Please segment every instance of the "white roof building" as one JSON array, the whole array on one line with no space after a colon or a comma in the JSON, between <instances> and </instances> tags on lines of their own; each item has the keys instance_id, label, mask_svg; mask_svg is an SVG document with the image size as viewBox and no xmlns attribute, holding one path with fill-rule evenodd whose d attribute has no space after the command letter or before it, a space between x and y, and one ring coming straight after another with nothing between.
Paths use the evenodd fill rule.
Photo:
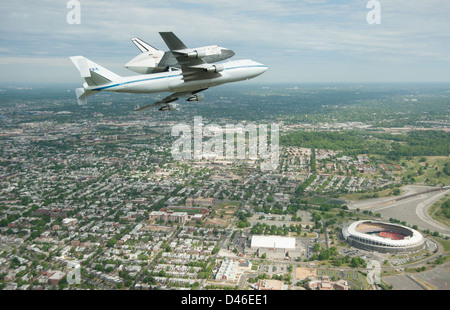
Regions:
<instances>
[{"instance_id":1,"label":"white roof building","mask_svg":"<svg viewBox=\"0 0 450 310\"><path fill-rule=\"evenodd\" d=\"M220 267L216 275L216 280L236 281L235 280L237 271L238 263L232 260L225 258Z\"/></svg>"},{"instance_id":2,"label":"white roof building","mask_svg":"<svg viewBox=\"0 0 450 310\"><path fill-rule=\"evenodd\" d=\"M252 236L251 244L251 248L260 248L281 249L295 249L295 238L290 237L272 236L259 236L255 235L257 236Z\"/></svg>"}]
</instances>

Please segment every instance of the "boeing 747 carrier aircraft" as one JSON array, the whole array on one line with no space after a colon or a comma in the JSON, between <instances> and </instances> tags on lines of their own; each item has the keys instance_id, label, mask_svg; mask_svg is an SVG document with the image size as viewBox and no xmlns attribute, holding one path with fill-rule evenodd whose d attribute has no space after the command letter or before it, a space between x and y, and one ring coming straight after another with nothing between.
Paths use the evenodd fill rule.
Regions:
<instances>
[{"instance_id":1,"label":"boeing 747 carrier aircraft","mask_svg":"<svg viewBox=\"0 0 450 310\"><path fill-rule=\"evenodd\" d=\"M160 111L176 110L177 105L172 103L182 97L186 97L188 101L203 101L205 96L199 93L211 87L228 83L246 80L259 76L267 70L267 66L251 60L228 61L224 63L210 64L203 59L206 53L201 50L190 49L171 32L160 32L161 36L178 62L180 68L171 68L166 72L138 75L126 77L120 76L82 56L74 56L70 58L85 80L82 88L77 88L76 93L79 104L86 104L86 97L102 91L130 93L150 93L171 92L170 95L159 101L137 109L139 111L152 107L158 107Z\"/></svg>"}]
</instances>

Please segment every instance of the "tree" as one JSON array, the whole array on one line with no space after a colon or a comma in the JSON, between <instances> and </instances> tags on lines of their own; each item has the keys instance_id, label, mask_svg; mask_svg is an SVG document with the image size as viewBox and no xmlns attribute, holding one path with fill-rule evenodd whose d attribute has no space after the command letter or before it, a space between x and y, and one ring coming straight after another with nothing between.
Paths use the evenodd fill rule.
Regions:
<instances>
[{"instance_id":1,"label":"tree","mask_svg":"<svg viewBox=\"0 0 450 310\"><path fill-rule=\"evenodd\" d=\"M119 241L113 237L114 238L112 238L107 242L106 246L108 247L112 247Z\"/></svg>"},{"instance_id":2,"label":"tree","mask_svg":"<svg viewBox=\"0 0 450 310\"><path fill-rule=\"evenodd\" d=\"M319 252L320 248L320 245L317 243L315 243L314 248L314 250L316 253Z\"/></svg>"},{"instance_id":3,"label":"tree","mask_svg":"<svg viewBox=\"0 0 450 310\"><path fill-rule=\"evenodd\" d=\"M330 257L330 251L328 250L323 250L319 255L319 260L328 260Z\"/></svg>"},{"instance_id":4,"label":"tree","mask_svg":"<svg viewBox=\"0 0 450 310\"><path fill-rule=\"evenodd\" d=\"M364 259L357 257L353 257L351 260L350 264L352 268L353 267L356 268L363 267L365 268L366 267L366 263Z\"/></svg>"}]
</instances>

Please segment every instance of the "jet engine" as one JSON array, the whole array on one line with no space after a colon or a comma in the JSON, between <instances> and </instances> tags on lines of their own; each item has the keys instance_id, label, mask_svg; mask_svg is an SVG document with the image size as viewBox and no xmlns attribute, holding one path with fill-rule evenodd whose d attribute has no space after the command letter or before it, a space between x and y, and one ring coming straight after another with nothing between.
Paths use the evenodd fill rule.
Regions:
<instances>
[{"instance_id":1,"label":"jet engine","mask_svg":"<svg viewBox=\"0 0 450 310\"><path fill-rule=\"evenodd\" d=\"M222 57L226 55L221 55L228 51L228 50L215 45L212 46L208 46L197 48L193 50L188 51L187 50L185 55L189 58L203 58L209 56L220 56ZM182 49L180 52L183 53ZM226 57L227 58L231 56Z\"/></svg>"},{"instance_id":2,"label":"jet engine","mask_svg":"<svg viewBox=\"0 0 450 310\"><path fill-rule=\"evenodd\" d=\"M170 103L167 104L169 105L161 107L159 110L160 111L165 111L178 110L178 104Z\"/></svg>"},{"instance_id":3,"label":"jet engine","mask_svg":"<svg viewBox=\"0 0 450 310\"><path fill-rule=\"evenodd\" d=\"M205 98L204 94L197 94L195 95L194 95L188 98L187 101L191 102L194 101L203 101Z\"/></svg>"},{"instance_id":4,"label":"jet engine","mask_svg":"<svg viewBox=\"0 0 450 310\"><path fill-rule=\"evenodd\" d=\"M209 72L216 72L216 73L220 72L224 70L224 66L220 64L216 64L218 65L213 65L204 69L206 70L204 71Z\"/></svg>"},{"instance_id":5,"label":"jet engine","mask_svg":"<svg viewBox=\"0 0 450 310\"><path fill-rule=\"evenodd\" d=\"M208 56L208 54L206 50L204 49L200 49L192 52L190 52L186 54L188 58L202 58Z\"/></svg>"}]
</instances>

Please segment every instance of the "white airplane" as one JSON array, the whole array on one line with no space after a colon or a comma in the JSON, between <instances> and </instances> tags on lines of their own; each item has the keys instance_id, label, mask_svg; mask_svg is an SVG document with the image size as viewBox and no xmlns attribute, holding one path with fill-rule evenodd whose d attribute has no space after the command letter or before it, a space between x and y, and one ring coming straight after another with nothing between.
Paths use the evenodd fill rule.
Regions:
<instances>
[{"instance_id":1,"label":"white airplane","mask_svg":"<svg viewBox=\"0 0 450 310\"><path fill-rule=\"evenodd\" d=\"M132 38L131 41L137 46L141 53L128 62L124 67L137 73L144 74L154 73L167 71L171 67L181 68L177 60L171 51L164 52L155 48L149 44L138 38ZM202 59L208 63L213 63L225 60L235 55L234 51L226 48L215 45L192 49L200 55L203 55Z\"/></svg>"},{"instance_id":2,"label":"white airplane","mask_svg":"<svg viewBox=\"0 0 450 310\"><path fill-rule=\"evenodd\" d=\"M201 54L194 50L188 48L171 32L159 32L180 65L180 69L172 68L167 72L139 75L124 77L116 74L82 56L69 57L85 80L82 88L76 88L77 102L82 105L86 104L86 97L102 91L129 93L149 93L172 92L169 96L152 104L135 109L139 111L152 107L159 107L160 111L176 110L177 105L172 103L182 97L188 97L187 101L204 101L204 95L199 93L209 88L223 84L251 79L262 74L267 70L267 66L251 60L230 61L220 64L210 64L204 61Z\"/></svg>"}]
</instances>

